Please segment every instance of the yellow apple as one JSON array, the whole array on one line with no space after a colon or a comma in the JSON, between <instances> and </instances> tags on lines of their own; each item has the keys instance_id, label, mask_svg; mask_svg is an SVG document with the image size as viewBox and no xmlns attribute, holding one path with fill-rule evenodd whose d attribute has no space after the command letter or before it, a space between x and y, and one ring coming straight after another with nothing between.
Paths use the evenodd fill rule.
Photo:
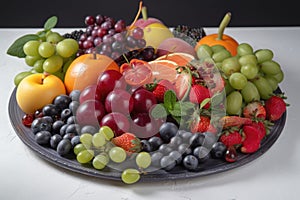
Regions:
<instances>
[{"instance_id":1,"label":"yellow apple","mask_svg":"<svg viewBox=\"0 0 300 200\"><path fill-rule=\"evenodd\" d=\"M66 94L66 90L64 84L61 79L54 75L47 75L40 73L35 73L37 74L32 74L24 78L19 84L16 91L16 97L17 103L23 112L28 114L33 113L37 110L40 109L46 105L52 103L55 97L61 94Z\"/></svg>"}]
</instances>

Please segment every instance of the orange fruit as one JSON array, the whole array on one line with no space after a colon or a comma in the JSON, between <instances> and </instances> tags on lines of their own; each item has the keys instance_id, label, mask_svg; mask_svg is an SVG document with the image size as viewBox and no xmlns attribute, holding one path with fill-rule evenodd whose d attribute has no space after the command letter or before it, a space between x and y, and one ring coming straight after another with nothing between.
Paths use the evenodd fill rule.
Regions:
<instances>
[{"instance_id":1,"label":"orange fruit","mask_svg":"<svg viewBox=\"0 0 300 200\"><path fill-rule=\"evenodd\" d=\"M163 79L171 81L169 82L174 82L176 78L177 74L177 70L175 69L179 66L174 61L164 60L152 60L154 61L150 61L149 63L152 69L152 80L161 80Z\"/></svg>"},{"instance_id":2,"label":"orange fruit","mask_svg":"<svg viewBox=\"0 0 300 200\"><path fill-rule=\"evenodd\" d=\"M168 60L173 61L178 64L177 65L181 66L185 66L192 60L196 58L192 55L187 53L179 52L175 52L173 53L167 54L159 57L155 60Z\"/></svg>"},{"instance_id":3,"label":"orange fruit","mask_svg":"<svg viewBox=\"0 0 300 200\"><path fill-rule=\"evenodd\" d=\"M119 71L119 67L115 61L109 57L104 55L96 54L84 54L74 59L67 70L65 74L64 83L66 87L68 93L69 93L73 90L79 90L81 91L86 87L90 85L96 84L98 78L104 71L109 70L114 70Z\"/></svg>"}]
</instances>

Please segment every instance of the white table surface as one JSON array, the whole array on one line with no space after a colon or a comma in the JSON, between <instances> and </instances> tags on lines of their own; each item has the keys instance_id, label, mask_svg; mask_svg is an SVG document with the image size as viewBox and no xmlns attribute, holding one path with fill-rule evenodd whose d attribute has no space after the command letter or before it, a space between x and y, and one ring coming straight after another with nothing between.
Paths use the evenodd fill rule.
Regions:
<instances>
[{"instance_id":1,"label":"white table surface","mask_svg":"<svg viewBox=\"0 0 300 200\"><path fill-rule=\"evenodd\" d=\"M252 45L254 49L265 48L272 49L275 55L274 59L280 63L285 75L285 79L280 85L281 89L285 92L288 97L287 102L291 104L288 108L286 125L278 140L266 153L257 159L241 167L223 173L185 180L172 181L168 180L152 183L141 183L128 185L118 182L93 178L68 171L54 165L41 158L24 144L18 137L10 123L8 112L8 103L10 95L14 88L13 79L17 73L28 69L23 59L19 59L6 54L7 49L18 37L28 33L35 33L38 29L0 29L0 88L0 113L1 117L0 126L0 200L66 199L70 200L95 199L143 200L154 199L192 200L197 199L227 200L290 199L299 199L300 192L299 188L300 182L300 146L299 119L300 109L299 105L300 99L299 91L300 81L300 27L270 28L252 28L227 28L225 33L230 35L240 42L246 42ZM215 28L205 28L207 34L215 32ZM74 29L58 29L59 32L64 33Z\"/></svg>"}]
</instances>

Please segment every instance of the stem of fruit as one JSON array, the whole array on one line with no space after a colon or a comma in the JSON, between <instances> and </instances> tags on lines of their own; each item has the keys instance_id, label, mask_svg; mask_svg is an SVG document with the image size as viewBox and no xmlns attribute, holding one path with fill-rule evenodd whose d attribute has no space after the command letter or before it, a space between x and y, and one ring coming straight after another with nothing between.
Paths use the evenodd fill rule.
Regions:
<instances>
[{"instance_id":1,"label":"stem of fruit","mask_svg":"<svg viewBox=\"0 0 300 200\"><path fill-rule=\"evenodd\" d=\"M134 27L135 22L137 21L139 17L143 7L142 4L144 2L140 1L139 6L139 8L134 20L129 27L128 30L132 30Z\"/></svg>"},{"instance_id":2,"label":"stem of fruit","mask_svg":"<svg viewBox=\"0 0 300 200\"><path fill-rule=\"evenodd\" d=\"M149 19L148 18L147 12L147 8L144 6L143 5L142 9L141 13L142 11L142 18L145 20Z\"/></svg>"},{"instance_id":3,"label":"stem of fruit","mask_svg":"<svg viewBox=\"0 0 300 200\"><path fill-rule=\"evenodd\" d=\"M218 30L218 35L217 40L222 40L223 38L223 34L225 29L228 25L231 19L231 13L229 12L227 13L226 14L220 24Z\"/></svg>"}]
</instances>

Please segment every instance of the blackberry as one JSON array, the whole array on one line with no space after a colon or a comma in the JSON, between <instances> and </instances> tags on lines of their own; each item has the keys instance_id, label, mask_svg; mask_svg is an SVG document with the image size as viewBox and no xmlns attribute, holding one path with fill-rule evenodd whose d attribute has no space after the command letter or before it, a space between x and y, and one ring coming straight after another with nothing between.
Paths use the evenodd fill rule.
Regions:
<instances>
[{"instance_id":1,"label":"blackberry","mask_svg":"<svg viewBox=\"0 0 300 200\"><path fill-rule=\"evenodd\" d=\"M84 32L83 30L75 30L70 33L66 33L62 36L65 38L71 38L76 40L79 41L80 37Z\"/></svg>"},{"instance_id":2,"label":"blackberry","mask_svg":"<svg viewBox=\"0 0 300 200\"><path fill-rule=\"evenodd\" d=\"M180 38L184 40L190 44L194 46L202 37L206 36L206 34L203 28L201 27L197 27L199 28L192 27L185 25L178 25L178 26L174 28L173 32L174 36Z\"/></svg>"}]
</instances>

